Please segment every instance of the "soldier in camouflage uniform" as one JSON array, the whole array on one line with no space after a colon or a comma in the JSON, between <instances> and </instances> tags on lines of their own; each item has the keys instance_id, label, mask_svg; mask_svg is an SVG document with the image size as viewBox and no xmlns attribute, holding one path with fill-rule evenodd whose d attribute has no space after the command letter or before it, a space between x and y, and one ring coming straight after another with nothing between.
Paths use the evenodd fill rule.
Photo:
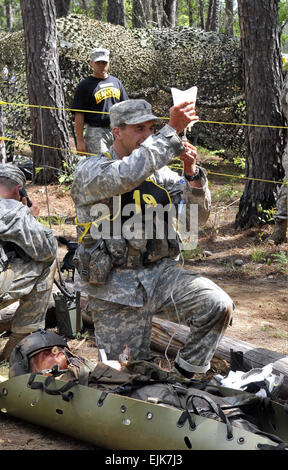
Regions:
<instances>
[{"instance_id":1,"label":"soldier in camouflage uniform","mask_svg":"<svg viewBox=\"0 0 288 470\"><path fill-rule=\"evenodd\" d=\"M39 214L39 207L32 202L31 208L27 207L27 197L20 198L19 188L24 186L26 181L24 173L17 167L11 164L1 164L0 169L0 310L19 300L19 305L13 318L11 326L1 322L0 332L11 328L11 334L0 356L0 360L8 360L15 345L25 336L45 326L45 316L52 289L56 265L57 243L51 230L39 223L36 218Z\"/></svg>"},{"instance_id":2,"label":"soldier in camouflage uniform","mask_svg":"<svg viewBox=\"0 0 288 470\"><path fill-rule=\"evenodd\" d=\"M133 358L143 359L148 357L153 315L169 317L177 315L178 321L188 323L191 332L186 343L177 356L175 364L178 371L187 376L197 373L205 373L210 367L210 360L232 316L233 302L227 294L210 280L180 266L177 260L179 249L177 238L167 235L167 218L162 224L165 228L163 237L148 238L140 223L140 231L131 236L124 227L127 220L123 215L127 204L142 216L148 206L164 206L167 200L179 208L185 208L189 214L190 204L197 204L199 223L205 222L209 216L210 196L205 169L196 166L196 149L187 142L182 142L178 135L191 123L196 121L194 102L187 102L170 108L170 122L156 133L154 129L157 117L153 115L150 104L143 100L129 100L113 106L110 111L111 126L113 130L114 142L109 151L97 157L90 157L80 162L76 170L71 192L76 208L80 244L75 257L75 264L80 277L76 288L88 294L88 307L93 317L97 348L104 349L109 360L117 359L125 346L129 347ZM107 219L105 211L108 206L109 223L120 221L122 230L120 237L111 236L111 225L107 225L108 235L101 232ZM184 178L165 166L179 154L184 166ZM111 215L113 196L120 205Z\"/></svg>"},{"instance_id":3,"label":"soldier in camouflage uniform","mask_svg":"<svg viewBox=\"0 0 288 470\"><path fill-rule=\"evenodd\" d=\"M288 173L288 142L283 154L282 161L282 165L284 169L284 177L283 184L280 189L276 204L277 211L275 215L275 228L270 240L276 244L281 244L286 240L287 224L287 217L288 209L287 211L288 202L287 195ZM281 96L281 101L283 110L285 115L288 123L288 74L287 74L282 91Z\"/></svg>"}]
</instances>

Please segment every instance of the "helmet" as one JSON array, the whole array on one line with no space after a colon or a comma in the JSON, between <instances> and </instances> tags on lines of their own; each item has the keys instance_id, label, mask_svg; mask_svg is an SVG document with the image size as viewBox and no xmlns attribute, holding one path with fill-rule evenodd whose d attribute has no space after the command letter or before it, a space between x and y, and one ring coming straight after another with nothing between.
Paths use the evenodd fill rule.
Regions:
<instances>
[{"instance_id":1,"label":"helmet","mask_svg":"<svg viewBox=\"0 0 288 470\"><path fill-rule=\"evenodd\" d=\"M39 330L28 335L19 342L13 350L10 357L9 366L9 378L20 375L24 374L29 373L29 358L33 353L38 352L42 350L51 348L54 346L64 347L69 349L65 338L53 332L45 330Z\"/></svg>"}]
</instances>

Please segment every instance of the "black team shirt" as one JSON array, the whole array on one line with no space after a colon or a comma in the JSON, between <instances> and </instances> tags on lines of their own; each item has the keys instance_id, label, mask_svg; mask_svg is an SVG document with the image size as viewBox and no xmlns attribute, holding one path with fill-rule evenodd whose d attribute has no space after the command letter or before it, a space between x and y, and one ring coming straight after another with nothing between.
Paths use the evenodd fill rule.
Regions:
<instances>
[{"instance_id":1,"label":"black team shirt","mask_svg":"<svg viewBox=\"0 0 288 470\"><path fill-rule=\"evenodd\" d=\"M93 127L109 127L110 121L109 114L105 114L109 113L111 106L119 102L127 100L128 96L120 80L110 74L106 79L101 79L91 76L81 81L77 86L71 108L79 112L84 111L84 118L85 123ZM85 111L95 111L104 113L104 114L99 113L89 113Z\"/></svg>"}]
</instances>

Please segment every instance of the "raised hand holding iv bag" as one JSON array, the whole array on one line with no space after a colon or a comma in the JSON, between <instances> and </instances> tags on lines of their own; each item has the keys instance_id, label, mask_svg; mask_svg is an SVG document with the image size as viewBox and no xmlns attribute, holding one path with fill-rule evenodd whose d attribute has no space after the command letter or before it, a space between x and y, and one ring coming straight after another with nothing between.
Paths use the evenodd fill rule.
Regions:
<instances>
[{"instance_id":1,"label":"raised hand holding iv bag","mask_svg":"<svg viewBox=\"0 0 288 470\"><path fill-rule=\"evenodd\" d=\"M196 105L197 91L198 90L196 86L194 86L186 90L182 90L172 87L171 86L171 90L173 101L173 105L176 105L181 103L185 101L193 101ZM193 126L195 122L191 122L187 127L185 130L185 132L188 128L189 131ZM184 131L184 136L186 133L186 131L185 133Z\"/></svg>"}]
</instances>

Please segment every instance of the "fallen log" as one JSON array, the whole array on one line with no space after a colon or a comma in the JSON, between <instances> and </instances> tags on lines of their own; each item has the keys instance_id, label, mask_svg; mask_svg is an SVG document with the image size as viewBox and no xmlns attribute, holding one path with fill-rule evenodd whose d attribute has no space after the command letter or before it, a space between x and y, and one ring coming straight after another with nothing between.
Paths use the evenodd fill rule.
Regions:
<instances>
[{"instance_id":1,"label":"fallen log","mask_svg":"<svg viewBox=\"0 0 288 470\"><path fill-rule=\"evenodd\" d=\"M215 357L230 362L230 351L242 351L245 363L252 368L261 368L268 364L273 363L273 373L278 374L283 374L284 378L284 382L281 388L281 397L288 397L288 357L277 352L256 346L250 343L230 338L223 336L215 352ZM156 317L153 317L152 324L151 348L162 353L166 352L169 357L175 357L179 349L183 347L189 333L189 327Z\"/></svg>"}]
</instances>

